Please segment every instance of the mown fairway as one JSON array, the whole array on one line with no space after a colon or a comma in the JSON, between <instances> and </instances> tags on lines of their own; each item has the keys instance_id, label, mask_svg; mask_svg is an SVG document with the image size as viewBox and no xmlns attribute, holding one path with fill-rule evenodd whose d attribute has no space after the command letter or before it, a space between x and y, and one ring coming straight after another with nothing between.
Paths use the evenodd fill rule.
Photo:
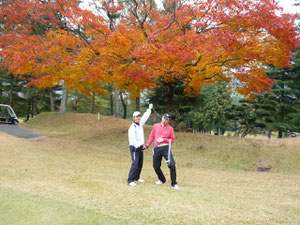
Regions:
<instances>
[{"instance_id":1,"label":"mown fairway","mask_svg":"<svg viewBox=\"0 0 300 225\"><path fill-rule=\"evenodd\" d=\"M127 177L130 166L130 157L128 148L127 133L130 121L102 116L99 122L96 115L82 114L68 114L44 113L23 126L49 136L45 138L29 140L16 138L0 132L0 224L75 224L234 224L300 224L300 138L291 138L280 140L268 140L246 139L231 137L222 137L185 133L175 133L176 141L172 148L177 165L178 183L182 189L178 191L171 188L168 168L163 164L163 170L168 178L167 185L156 185L157 178L152 167L152 147L146 151L142 178L147 181L134 188L127 186ZM256 166L272 166L271 172L256 172ZM145 137L147 138L152 126L145 126Z\"/></svg>"}]
</instances>

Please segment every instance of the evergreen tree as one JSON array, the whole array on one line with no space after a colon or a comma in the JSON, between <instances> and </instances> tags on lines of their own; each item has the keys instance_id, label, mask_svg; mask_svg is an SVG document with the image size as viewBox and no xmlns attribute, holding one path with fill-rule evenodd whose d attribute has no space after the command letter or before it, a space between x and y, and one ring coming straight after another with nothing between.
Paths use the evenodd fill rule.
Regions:
<instances>
[{"instance_id":1,"label":"evergreen tree","mask_svg":"<svg viewBox=\"0 0 300 225\"><path fill-rule=\"evenodd\" d=\"M277 103L277 99L275 94L270 92L267 92L263 94L259 94L255 96L253 103L255 109L255 113L256 123L255 125L257 129L255 130L257 134L260 131L267 131L268 133L268 138L271 138L272 131L274 130L275 126L276 123L274 119L274 115L276 108ZM260 130L260 128L262 129L264 130Z\"/></svg>"},{"instance_id":2,"label":"evergreen tree","mask_svg":"<svg viewBox=\"0 0 300 225\"><path fill-rule=\"evenodd\" d=\"M276 80L272 87L272 91L277 97L277 102L279 103L275 112L276 128L278 131L278 138L282 138L284 133L288 133L291 131L300 129L299 124L299 117L300 109L299 103L300 95L299 97L300 85L300 51L299 45L291 60L292 68L284 68L278 69L273 67L269 67L268 74L269 77Z\"/></svg>"},{"instance_id":3,"label":"evergreen tree","mask_svg":"<svg viewBox=\"0 0 300 225\"><path fill-rule=\"evenodd\" d=\"M157 116L162 116L166 111L172 115L172 119L171 124L178 130L183 127L189 126L189 116L188 111L189 113L195 100L197 98L195 97L184 94L184 88L183 81L177 80L171 83L166 83L162 81L158 87L148 93L148 98L150 98L151 104L152 102L155 106L156 111L161 115L154 115ZM153 121L156 122L158 121Z\"/></svg>"},{"instance_id":4,"label":"evergreen tree","mask_svg":"<svg viewBox=\"0 0 300 225\"><path fill-rule=\"evenodd\" d=\"M7 104L13 107L14 107L15 103L18 101L22 100L22 96L20 94L22 87L22 85L23 81L17 78L10 74L8 74L3 70L0 69L0 103L5 104Z\"/></svg>"},{"instance_id":5,"label":"evergreen tree","mask_svg":"<svg viewBox=\"0 0 300 225\"><path fill-rule=\"evenodd\" d=\"M231 94L226 88L228 83L224 82L218 82L215 86L213 85L204 86L202 89L201 94L198 100L198 104L194 106L191 113L192 120L195 124L199 126L205 131L209 131L215 129L219 135L224 133L229 123L228 122L226 114L227 114L231 107L232 101Z\"/></svg>"},{"instance_id":6,"label":"evergreen tree","mask_svg":"<svg viewBox=\"0 0 300 225\"><path fill-rule=\"evenodd\" d=\"M27 87L26 85L28 82L15 76L14 77L6 73L2 70L0 70L0 104L7 104L12 106L18 117L25 117L27 121L31 115L32 117L38 114L43 111L51 111L50 95L49 88L41 90L35 87ZM59 104L57 96L60 95L55 92L56 88L52 88L53 107L55 111L55 107Z\"/></svg>"},{"instance_id":7,"label":"evergreen tree","mask_svg":"<svg viewBox=\"0 0 300 225\"><path fill-rule=\"evenodd\" d=\"M274 127L274 121L273 117L275 110L276 104L276 97L274 94L266 92L268 93L256 95L253 101L242 99L238 101L240 103L232 105L230 113L227 113L227 119L235 121L239 124L239 128L237 132L238 137L241 133L241 137L245 137L249 134L256 134L262 132L269 131L268 135L270 136L272 131Z\"/></svg>"},{"instance_id":8,"label":"evergreen tree","mask_svg":"<svg viewBox=\"0 0 300 225\"><path fill-rule=\"evenodd\" d=\"M292 106L293 110L289 113L288 113L287 117L292 131L300 132L300 46L299 44L297 49L293 55L292 62L292 67L289 71L290 76L293 81L290 86L293 91L293 97Z\"/></svg>"}]
</instances>

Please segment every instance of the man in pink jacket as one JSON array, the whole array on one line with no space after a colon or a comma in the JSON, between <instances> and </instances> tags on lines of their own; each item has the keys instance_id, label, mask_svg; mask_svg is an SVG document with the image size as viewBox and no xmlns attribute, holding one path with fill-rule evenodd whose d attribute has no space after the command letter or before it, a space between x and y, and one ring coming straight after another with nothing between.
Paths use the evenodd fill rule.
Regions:
<instances>
[{"instance_id":1,"label":"man in pink jacket","mask_svg":"<svg viewBox=\"0 0 300 225\"><path fill-rule=\"evenodd\" d=\"M160 180L155 183L158 184L162 184L166 182L166 179L161 169L161 165L162 157L164 157L168 162L168 166L170 170L171 182L172 187L176 188L174 189L179 189L179 186L177 185L176 178L176 172L175 161L172 155L173 154L169 154L169 142L173 143L175 139L174 135L174 131L172 127L169 125L169 121L171 117L169 114L165 113L162 118L161 123L158 123L153 126L152 130L147 143L145 147L148 148L152 144L153 140L155 144L155 147L153 151L153 166L156 173L159 179Z\"/></svg>"}]
</instances>

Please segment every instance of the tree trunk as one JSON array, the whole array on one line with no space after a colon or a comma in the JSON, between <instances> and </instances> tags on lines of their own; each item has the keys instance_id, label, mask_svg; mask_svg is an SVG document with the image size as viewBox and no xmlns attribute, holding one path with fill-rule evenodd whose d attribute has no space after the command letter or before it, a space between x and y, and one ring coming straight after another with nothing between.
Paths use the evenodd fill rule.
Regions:
<instances>
[{"instance_id":1,"label":"tree trunk","mask_svg":"<svg viewBox=\"0 0 300 225\"><path fill-rule=\"evenodd\" d=\"M91 111L92 115L94 113L95 103L95 96L93 92L92 102Z\"/></svg>"},{"instance_id":2,"label":"tree trunk","mask_svg":"<svg viewBox=\"0 0 300 225\"><path fill-rule=\"evenodd\" d=\"M247 136L249 128L247 127L246 127L241 136L243 138Z\"/></svg>"},{"instance_id":3,"label":"tree trunk","mask_svg":"<svg viewBox=\"0 0 300 225\"><path fill-rule=\"evenodd\" d=\"M285 120L285 108L282 104L280 107L280 120L283 124ZM283 91L281 91L281 101L284 102L285 94L285 92ZM283 131L280 129L278 133L278 138L282 138L283 134ZM281 84L281 89L284 90L285 86L284 88L284 83ZM284 74L283 72L283 78L282 78L284 81Z\"/></svg>"},{"instance_id":4,"label":"tree trunk","mask_svg":"<svg viewBox=\"0 0 300 225\"><path fill-rule=\"evenodd\" d=\"M62 97L61 101L60 108L59 112L62 114L67 112L66 108L67 108L68 91L68 88L64 86L62 87L63 91Z\"/></svg>"},{"instance_id":5,"label":"tree trunk","mask_svg":"<svg viewBox=\"0 0 300 225\"><path fill-rule=\"evenodd\" d=\"M115 110L113 116L113 117L117 117L119 113L119 90L116 88L115 87L114 94L115 108Z\"/></svg>"},{"instance_id":6,"label":"tree trunk","mask_svg":"<svg viewBox=\"0 0 300 225\"><path fill-rule=\"evenodd\" d=\"M31 97L31 118L35 117L34 116L34 104L33 97Z\"/></svg>"},{"instance_id":7,"label":"tree trunk","mask_svg":"<svg viewBox=\"0 0 300 225\"><path fill-rule=\"evenodd\" d=\"M113 95L114 94L110 93L110 104L111 116L115 115L114 114L113 101Z\"/></svg>"},{"instance_id":8,"label":"tree trunk","mask_svg":"<svg viewBox=\"0 0 300 225\"><path fill-rule=\"evenodd\" d=\"M140 111L140 97L136 97L135 101L136 105L136 111Z\"/></svg>"},{"instance_id":9,"label":"tree trunk","mask_svg":"<svg viewBox=\"0 0 300 225\"><path fill-rule=\"evenodd\" d=\"M272 129L269 129L268 132L268 138L271 139L272 131Z\"/></svg>"},{"instance_id":10,"label":"tree trunk","mask_svg":"<svg viewBox=\"0 0 300 225\"><path fill-rule=\"evenodd\" d=\"M25 121L26 123L29 119L30 117L31 106L31 102L29 102L27 112L27 116Z\"/></svg>"},{"instance_id":11,"label":"tree trunk","mask_svg":"<svg viewBox=\"0 0 300 225\"><path fill-rule=\"evenodd\" d=\"M120 91L120 97L123 108L124 113L123 114L123 119L126 119L127 117L127 105L126 105L122 94Z\"/></svg>"},{"instance_id":12,"label":"tree trunk","mask_svg":"<svg viewBox=\"0 0 300 225\"><path fill-rule=\"evenodd\" d=\"M2 87L2 82L0 82L0 104L1 104L3 92Z\"/></svg>"},{"instance_id":13,"label":"tree trunk","mask_svg":"<svg viewBox=\"0 0 300 225\"><path fill-rule=\"evenodd\" d=\"M13 106L13 88L14 84L13 83L14 79L13 75L10 75L10 89L9 100L9 104L12 108Z\"/></svg>"},{"instance_id":14,"label":"tree trunk","mask_svg":"<svg viewBox=\"0 0 300 225\"><path fill-rule=\"evenodd\" d=\"M166 104L167 108L167 113L171 114L171 116L174 112L174 88L172 84L166 84L167 99L165 100L167 100Z\"/></svg>"},{"instance_id":15,"label":"tree trunk","mask_svg":"<svg viewBox=\"0 0 300 225\"><path fill-rule=\"evenodd\" d=\"M38 98L37 94L34 94L32 98L32 115L34 116L38 114L39 113L38 108Z\"/></svg>"},{"instance_id":16,"label":"tree trunk","mask_svg":"<svg viewBox=\"0 0 300 225\"><path fill-rule=\"evenodd\" d=\"M180 128L179 123L180 123L179 119L179 115L176 115L176 113L174 107L174 85L172 83L168 83L165 85L167 94L166 95L166 101L167 113L168 113L172 116L172 120L170 122L171 126L173 126L175 130L180 130Z\"/></svg>"},{"instance_id":17,"label":"tree trunk","mask_svg":"<svg viewBox=\"0 0 300 225\"><path fill-rule=\"evenodd\" d=\"M283 134L283 132L284 131L280 130L278 132L278 138L282 138Z\"/></svg>"},{"instance_id":18,"label":"tree trunk","mask_svg":"<svg viewBox=\"0 0 300 225\"><path fill-rule=\"evenodd\" d=\"M192 128L192 124L189 114L190 113L186 113L187 121L187 126L188 128Z\"/></svg>"},{"instance_id":19,"label":"tree trunk","mask_svg":"<svg viewBox=\"0 0 300 225\"><path fill-rule=\"evenodd\" d=\"M50 87L48 90L49 90L50 105L50 107L51 112L54 112L55 110L54 100L53 95L53 91Z\"/></svg>"}]
</instances>

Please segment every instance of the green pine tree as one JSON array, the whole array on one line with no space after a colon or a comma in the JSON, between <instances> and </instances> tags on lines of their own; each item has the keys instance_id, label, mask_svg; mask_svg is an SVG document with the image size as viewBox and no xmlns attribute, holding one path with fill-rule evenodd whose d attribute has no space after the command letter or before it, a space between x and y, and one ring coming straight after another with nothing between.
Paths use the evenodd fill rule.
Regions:
<instances>
[{"instance_id":1,"label":"green pine tree","mask_svg":"<svg viewBox=\"0 0 300 225\"><path fill-rule=\"evenodd\" d=\"M269 68L268 73L269 77L276 80L272 87L272 92L276 95L278 104L276 110L275 115L276 126L275 126L278 131L278 138L282 138L284 133L288 135L290 131L299 130L299 108L300 108L299 104L300 94L299 95L300 87L300 49L299 45L291 60L292 68L283 68L279 69L272 67Z\"/></svg>"},{"instance_id":2,"label":"green pine tree","mask_svg":"<svg viewBox=\"0 0 300 225\"><path fill-rule=\"evenodd\" d=\"M279 104L277 100L277 96L274 93L268 92L256 95L253 101L243 99L239 100L239 102L232 105L231 111L227 115L227 119L234 121L238 124L238 129L236 135L241 135L241 137L245 137L249 134L268 133L268 137L271 138L272 131L277 129L276 116L273 116L276 114L276 110Z\"/></svg>"},{"instance_id":3,"label":"green pine tree","mask_svg":"<svg viewBox=\"0 0 300 225\"><path fill-rule=\"evenodd\" d=\"M201 127L201 130L210 132L214 128L217 132L217 134L223 134L228 126L227 114L231 107L232 101L231 94L226 88L228 83L224 82L218 82L215 86L213 85L204 86L202 89L201 94L198 100L198 104L194 106L190 114L193 121L196 127Z\"/></svg>"}]
</instances>

